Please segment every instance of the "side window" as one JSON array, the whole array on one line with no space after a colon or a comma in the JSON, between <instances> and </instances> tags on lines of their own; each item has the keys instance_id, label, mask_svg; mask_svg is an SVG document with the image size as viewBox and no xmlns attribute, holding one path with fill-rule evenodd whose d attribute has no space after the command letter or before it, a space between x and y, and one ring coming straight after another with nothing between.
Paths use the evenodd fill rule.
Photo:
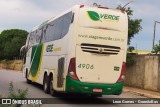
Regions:
<instances>
[{"instance_id":1,"label":"side window","mask_svg":"<svg viewBox=\"0 0 160 107\"><path fill-rule=\"evenodd\" d=\"M55 20L55 32L53 32L54 34L54 39L52 40L56 40L61 38L63 27L63 18L61 17Z\"/></svg>"},{"instance_id":2,"label":"side window","mask_svg":"<svg viewBox=\"0 0 160 107\"><path fill-rule=\"evenodd\" d=\"M37 30L30 33L29 42L29 47L35 45L35 44L39 44L40 42L41 37L42 33L42 30L41 29L37 29Z\"/></svg>"},{"instance_id":3,"label":"side window","mask_svg":"<svg viewBox=\"0 0 160 107\"><path fill-rule=\"evenodd\" d=\"M40 43L41 38L42 34L42 29L41 28L36 30L36 35L35 33L36 37L36 43Z\"/></svg>"},{"instance_id":4,"label":"side window","mask_svg":"<svg viewBox=\"0 0 160 107\"><path fill-rule=\"evenodd\" d=\"M36 43L36 40L35 31L34 31L30 33L29 42L29 47L30 47Z\"/></svg>"},{"instance_id":5,"label":"side window","mask_svg":"<svg viewBox=\"0 0 160 107\"><path fill-rule=\"evenodd\" d=\"M43 27L43 37L42 42L47 42L60 39L60 38L62 34L63 25L63 21L61 17L57 19L48 24Z\"/></svg>"},{"instance_id":6,"label":"side window","mask_svg":"<svg viewBox=\"0 0 160 107\"><path fill-rule=\"evenodd\" d=\"M70 12L62 16L57 19L56 19L49 23L43 26L43 34L42 43L51 41L56 40L57 40L64 37L68 32L71 21L72 16L72 12Z\"/></svg>"},{"instance_id":7,"label":"side window","mask_svg":"<svg viewBox=\"0 0 160 107\"><path fill-rule=\"evenodd\" d=\"M66 14L63 16L63 25L62 34L61 38L63 38L68 32L71 21L72 16L72 12L70 12Z\"/></svg>"},{"instance_id":8,"label":"side window","mask_svg":"<svg viewBox=\"0 0 160 107\"><path fill-rule=\"evenodd\" d=\"M46 32L48 26L46 24L44 27L43 25L42 31L43 29L42 36L42 43L46 42L46 35L47 37Z\"/></svg>"},{"instance_id":9,"label":"side window","mask_svg":"<svg viewBox=\"0 0 160 107\"><path fill-rule=\"evenodd\" d=\"M55 27L54 23L50 23L50 24L45 25L45 27L43 27L43 42L48 42L52 40L53 40L54 35Z\"/></svg>"}]
</instances>

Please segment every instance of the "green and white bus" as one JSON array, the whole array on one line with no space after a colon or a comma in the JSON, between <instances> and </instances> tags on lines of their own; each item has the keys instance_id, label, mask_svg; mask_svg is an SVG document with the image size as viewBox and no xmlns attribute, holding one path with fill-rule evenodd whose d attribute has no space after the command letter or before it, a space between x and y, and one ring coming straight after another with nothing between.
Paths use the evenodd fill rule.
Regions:
<instances>
[{"instance_id":1,"label":"green and white bus","mask_svg":"<svg viewBox=\"0 0 160 107\"><path fill-rule=\"evenodd\" d=\"M28 83L35 82L43 85L45 92L54 95L58 92L71 93L78 93L92 95L118 95L122 92L125 68L126 59L128 27L128 18L126 12L119 10L114 9L110 9L103 7L98 7L81 5L77 5L59 15L51 19L36 27L29 33L25 46L24 45L26 52L23 70L23 75L27 80Z\"/></svg>"}]
</instances>

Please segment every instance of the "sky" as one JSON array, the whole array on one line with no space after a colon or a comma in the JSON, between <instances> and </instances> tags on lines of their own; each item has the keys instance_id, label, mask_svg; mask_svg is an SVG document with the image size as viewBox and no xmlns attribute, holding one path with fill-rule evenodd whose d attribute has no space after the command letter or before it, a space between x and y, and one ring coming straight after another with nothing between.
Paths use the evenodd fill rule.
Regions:
<instances>
[{"instance_id":1,"label":"sky","mask_svg":"<svg viewBox=\"0 0 160 107\"><path fill-rule=\"evenodd\" d=\"M28 32L32 30L32 28L55 16L60 14L66 10L77 4L91 5L95 2L100 5L103 6L111 8L115 8L119 5L123 6L127 3L131 1L132 0L0 0L0 32L7 29L22 29L28 31ZM134 12L133 13L133 19L142 19L142 24L141 22L142 29L138 34L137 33L133 39L132 37L131 44L133 46L139 50L152 50L152 46L154 27L154 22L156 21L160 21L160 0L133 0L133 2L126 6L131 8ZM158 23L156 24L155 43L157 43L158 45L160 38L160 24Z\"/></svg>"}]
</instances>

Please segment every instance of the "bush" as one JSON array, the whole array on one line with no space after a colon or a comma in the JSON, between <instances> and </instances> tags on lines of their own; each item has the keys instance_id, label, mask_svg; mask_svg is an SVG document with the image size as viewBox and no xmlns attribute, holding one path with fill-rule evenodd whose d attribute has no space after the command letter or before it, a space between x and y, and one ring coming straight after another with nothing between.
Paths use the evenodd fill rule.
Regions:
<instances>
[{"instance_id":1,"label":"bush","mask_svg":"<svg viewBox=\"0 0 160 107\"><path fill-rule=\"evenodd\" d=\"M153 48L152 54L153 53L157 54L160 53L160 44L158 45L157 43Z\"/></svg>"},{"instance_id":2,"label":"bush","mask_svg":"<svg viewBox=\"0 0 160 107\"><path fill-rule=\"evenodd\" d=\"M134 61L133 56L136 54L134 53L127 53L126 64L127 66L131 66L135 63L135 59Z\"/></svg>"},{"instance_id":3,"label":"bush","mask_svg":"<svg viewBox=\"0 0 160 107\"><path fill-rule=\"evenodd\" d=\"M28 89L23 90L19 89L17 92L15 89L12 82L10 82L9 85L9 94L7 98L12 99L16 99L14 100L19 99L23 100L27 98L28 93ZM0 107L20 107L23 105L21 104L16 104L4 105L0 104ZM31 104L26 107L40 107L40 105L33 105ZM1 94L0 97L0 98L4 98Z\"/></svg>"},{"instance_id":4,"label":"bush","mask_svg":"<svg viewBox=\"0 0 160 107\"><path fill-rule=\"evenodd\" d=\"M9 30L5 30L0 33L0 60L9 59L13 59L14 57L18 57L20 56L20 52L19 52L21 47L25 44L28 33L27 31L18 29L11 29Z\"/></svg>"}]
</instances>

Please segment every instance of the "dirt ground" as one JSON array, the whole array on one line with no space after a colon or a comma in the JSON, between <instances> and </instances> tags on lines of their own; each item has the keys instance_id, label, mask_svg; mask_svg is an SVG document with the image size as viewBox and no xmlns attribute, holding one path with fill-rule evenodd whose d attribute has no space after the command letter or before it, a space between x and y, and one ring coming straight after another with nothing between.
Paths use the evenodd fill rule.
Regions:
<instances>
[{"instance_id":1,"label":"dirt ground","mask_svg":"<svg viewBox=\"0 0 160 107\"><path fill-rule=\"evenodd\" d=\"M0 69L7 69L11 70L22 71L23 63L23 61L21 60L2 60L4 61L0 61Z\"/></svg>"}]
</instances>

